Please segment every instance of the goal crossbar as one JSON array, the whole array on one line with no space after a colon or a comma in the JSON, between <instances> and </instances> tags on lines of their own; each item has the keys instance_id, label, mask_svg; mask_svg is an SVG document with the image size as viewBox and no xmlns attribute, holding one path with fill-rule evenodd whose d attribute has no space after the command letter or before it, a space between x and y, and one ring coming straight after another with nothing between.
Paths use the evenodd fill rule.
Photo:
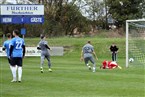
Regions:
<instances>
[{"instance_id":1,"label":"goal crossbar","mask_svg":"<svg viewBox=\"0 0 145 97\"><path fill-rule=\"evenodd\" d=\"M134 20L126 20L126 22L138 22L145 21L145 19L138 19Z\"/></svg>"}]
</instances>

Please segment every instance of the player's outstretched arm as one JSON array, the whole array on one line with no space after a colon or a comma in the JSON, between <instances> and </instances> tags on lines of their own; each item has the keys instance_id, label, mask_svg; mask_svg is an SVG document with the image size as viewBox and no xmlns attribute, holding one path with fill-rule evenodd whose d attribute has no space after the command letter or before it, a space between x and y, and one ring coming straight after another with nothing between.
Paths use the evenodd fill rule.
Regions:
<instances>
[{"instance_id":1,"label":"player's outstretched arm","mask_svg":"<svg viewBox=\"0 0 145 97\"><path fill-rule=\"evenodd\" d=\"M39 45L40 43L37 45L37 49L40 50L41 50L41 49Z\"/></svg>"},{"instance_id":2,"label":"player's outstretched arm","mask_svg":"<svg viewBox=\"0 0 145 97\"><path fill-rule=\"evenodd\" d=\"M39 50L41 50L41 48L39 47L36 48Z\"/></svg>"},{"instance_id":3,"label":"player's outstretched arm","mask_svg":"<svg viewBox=\"0 0 145 97\"><path fill-rule=\"evenodd\" d=\"M45 47L50 50L51 50L49 46L45 44Z\"/></svg>"},{"instance_id":4,"label":"player's outstretched arm","mask_svg":"<svg viewBox=\"0 0 145 97\"><path fill-rule=\"evenodd\" d=\"M98 58L94 50L93 53L93 54L96 59L97 61L98 59Z\"/></svg>"}]
</instances>

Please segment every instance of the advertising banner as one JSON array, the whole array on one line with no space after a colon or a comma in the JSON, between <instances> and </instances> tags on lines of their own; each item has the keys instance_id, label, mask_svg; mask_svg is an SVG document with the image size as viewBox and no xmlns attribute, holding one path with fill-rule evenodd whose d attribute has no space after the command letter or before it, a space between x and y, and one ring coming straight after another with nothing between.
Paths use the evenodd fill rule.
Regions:
<instances>
[{"instance_id":1,"label":"advertising banner","mask_svg":"<svg viewBox=\"0 0 145 97\"><path fill-rule=\"evenodd\" d=\"M38 48L36 47L26 47L26 52L25 56L31 56L29 57L34 56L41 56L41 51L36 49ZM49 51L51 56L63 56L64 52L64 48L62 47L51 47L52 50ZM0 57L5 56L6 56L6 52L4 51L2 51L2 47L0 47Z\"/></svg>"},{"instance_id":2,"label":"advertising banner","mask_svg":"<svg viewBox=\"0 0 145 97\"><path fill-rule=\"evenodd\" d=\"M0 5L1 9L1 15L44 15L44 5Z\"/></svg>"},{"instance_id":3,"label":"advertising banner","mask_svg":"<svg viewBox=\"0 0 145 97\"><path fill-rule=\"evenodd\" d=\"M44 16L1 16L0 19L0 23L3 24L40 24L44 23Z\"/></svg>"}]
</instances>

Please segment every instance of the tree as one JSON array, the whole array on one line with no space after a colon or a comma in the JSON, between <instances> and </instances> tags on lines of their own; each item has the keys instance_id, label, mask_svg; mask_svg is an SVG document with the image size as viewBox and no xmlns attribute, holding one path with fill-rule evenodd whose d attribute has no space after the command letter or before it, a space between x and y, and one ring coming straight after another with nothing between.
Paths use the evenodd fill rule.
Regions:
<instances>
[{"instance_id":1,"label":"tree","mask_svg":"<svg viewBox=\"0 0 145 97\"><path fill-rule=\"evenodd\" d=\"M92 20L91 25L93 28L93 33L95 28L96 30L97 20L98 22L101 18L101 20L104 19L104 2L101 0L77 0L76 3L76 5L80 8L83 15L89 19L90 19L91 22Z\"/></svg>"},{"instance_id":2,"label":"tree","mask_svg":"<svg viewBox=\"0 0 145 97\"><path fill-rule=\"evenodd\" d=\"M22 29L20 28L25 27L27 30L27 36L31 36L32 37L41 35L39 34L41 33L45 33L49 35L50 36L54 36L69 35L73 35L73 31L76 27L81 32L88 32L90 23L88 19L82 15L81 10L80 12L80 7L77 6L76 3L77 0L72 0L71 2L68 0L28 0L34 3L35 2L39 4L44 4L44 10L45 16L44 14L45 19L45 23L43 24L36 25L32 25L26 24L22 26L20 25L13 25L5 26L7 25L1 26L0 24L0 27L2 27L4 32L9 32L4 30L8 30L7 29L11 32L12 29L10 28L15 28Z\"/></svg>"},{"instance_id":3,"label":"tree","mask_svg":"<svg viewBox=\"0 0 145 97\"><path fill-rule=\"evenodd\" d=\"M145 1L143 0L107 0L107 5L109 8L109 12L116 21L116 25L119 27L121 27L125 25L125 21L128 19L138 19L142 18L143 14L142 3Z\"/></svg>"},{"instance_id":4,"label":"tree","mask_svg":"<svg viewBox=\"0 0 145 97\"><path fill-rule=\"evenodd\" d=\"M47 29L46 27L43 27L46 29L47 33L51 33L51 36L53 33L53 36L65 34L63 35L73 35L73 31L76 27L79 28L80 31L86 31L86 25L87 27L86 21L87 21L85 17L81 15L80 8L75 4L76 0L72 0L72 2L68 2L68 0L47 0L47 2L44 2L45 8L45 21L46 21L44 25L45 26L47 25Z\"/></svg>"},{"instance_id":5,"label":"tree","mask_svg":"<svg viewBox=\"0 0 145 97\"><path fill-rule=\"evenodd\" d=\"M73 35L73 31L76 27L80 29L79 30L83 32L84 30L85 32L85 26L86 28L87 21L86 17L82 16L82 15L77 6L75 5L70 4L63 6L61 14L62 12L63 16L63 17L60 18L60 21L63 26L63 27L65 31L65 35L69 34L72 35Z\"/></svg>"}]
</instances>

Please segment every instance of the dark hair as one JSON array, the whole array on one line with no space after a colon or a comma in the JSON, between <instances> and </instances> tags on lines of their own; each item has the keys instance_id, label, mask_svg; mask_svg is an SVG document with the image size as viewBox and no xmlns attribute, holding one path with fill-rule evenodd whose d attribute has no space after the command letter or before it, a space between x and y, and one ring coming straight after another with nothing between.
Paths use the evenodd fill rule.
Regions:
<instances>
[{"instance_id":1,"label":"dark hair","mask_svg":"<svg viewBox=\"0 0 145 97\"><path fill-rule=\"evenodd\" d=\"M42 39L46 36L42 34L40 36L41 40Z\"/></svg>"},{"instance_id":2,"label":"dark hair","mask_svg":"<svg viewBox=\"0 0 145 97\"><path fill-rule=\"evenodd\" d=\"M89 45L91 42L92 41L88 41Z\"/></svg>"},{"instance_id":3,"label":"dark hair","mask_svg":"<svg viewBox=\"0 0 145 97\"><path fill-rule=\"evenodd\" d=\"M17 35L19 35L19 31L17 30L12 31Z\"/></svg>"},{"instance_id":4,"label":"dark hair","mask_svg":"<svg viewBox=\"0 0 145 97\"><path fill-rule=\"evenodd\" d=\"M6 37L7 35L7 38L11 38L12 37L11 33L7 33Z\"/></svg>"}]
</instances>

